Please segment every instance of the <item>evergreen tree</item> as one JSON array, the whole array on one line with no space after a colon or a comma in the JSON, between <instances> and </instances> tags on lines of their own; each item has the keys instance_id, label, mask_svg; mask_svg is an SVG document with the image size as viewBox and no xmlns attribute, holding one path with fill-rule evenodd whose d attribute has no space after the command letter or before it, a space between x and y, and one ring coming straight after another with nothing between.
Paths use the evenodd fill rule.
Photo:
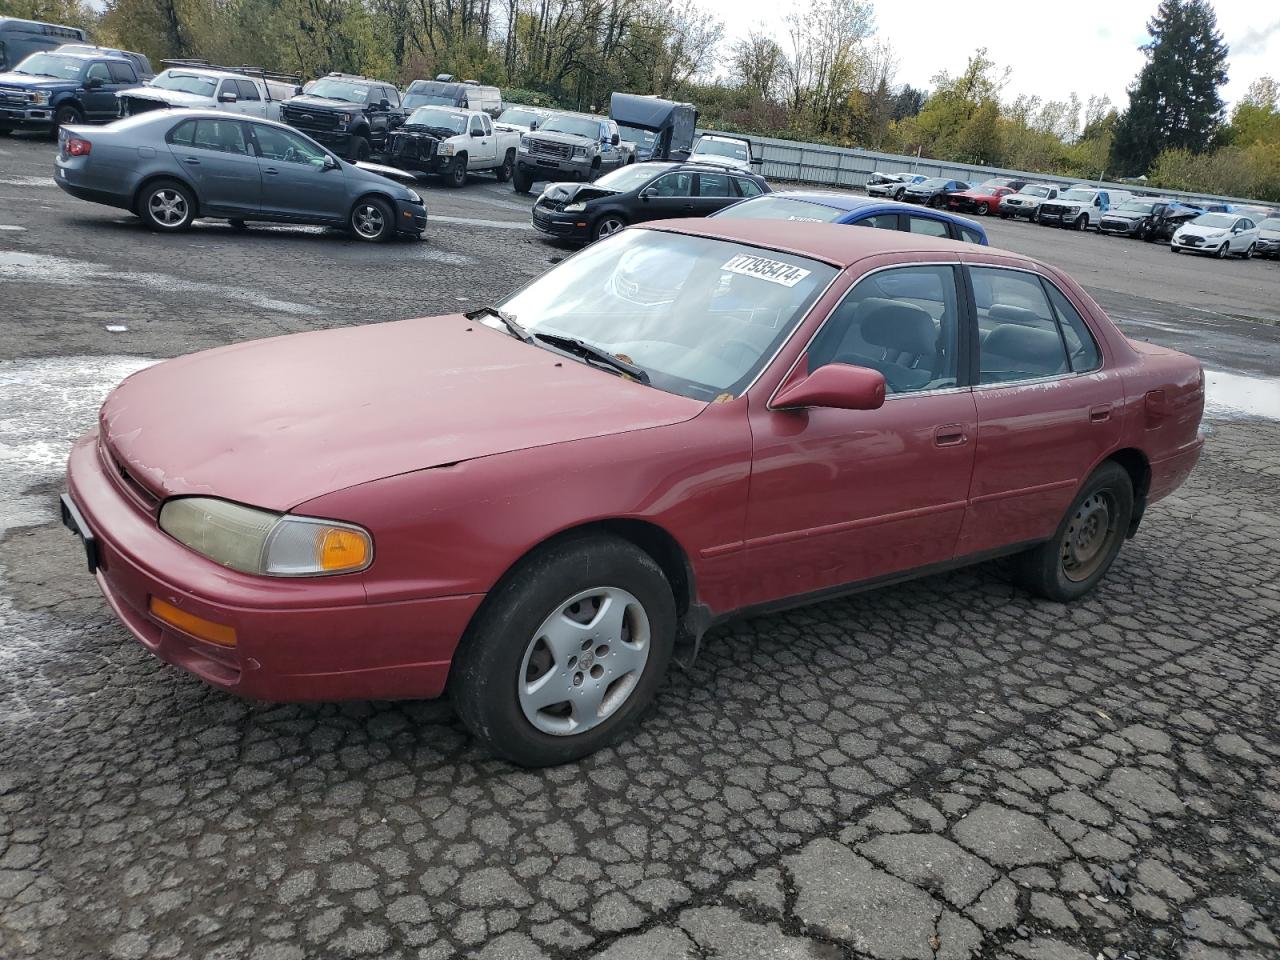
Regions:
<instances>
[{"instance_id":1,"label":"evergreen tree","mask_svg":"<svg viewBox=\"0 0 1280 960\"><path fill-rule=\"evenodd\" d=\"M1130 176L1146 173L1157 155L1164 149L1185 149L1195 153L1210 150L1223 121L1224 105L1217 90L1227 81L1226 60L1228 51L1216 24L1216 16L1209 0L1161 0L1157 13L1147 26L1153 41L1141 48L1147 60L1129 91L1129 105L1116 128L1111 155L1112 173Z\"/></svg>"}]
</instances>

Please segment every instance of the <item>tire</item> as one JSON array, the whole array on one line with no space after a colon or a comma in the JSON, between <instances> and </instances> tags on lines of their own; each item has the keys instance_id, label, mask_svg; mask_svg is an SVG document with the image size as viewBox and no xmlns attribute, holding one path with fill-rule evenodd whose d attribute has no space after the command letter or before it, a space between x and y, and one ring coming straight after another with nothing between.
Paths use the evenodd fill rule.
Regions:
<instances>
[{"instance_id":1,"label":"tire","mask_svg":"<svg viewBox=\"0 0 1280 960\"><path fill-rule=\"evenodd\" d=\"M1134 492L1129 474L1117 463L1109 461L1100 466L1086 481L1068 510L1052 539L1016 558L1015 574L1018 581L1029 592L1045 598L1065 603L1078 599L1091 591L1106 573L1119 551L1129 528L1134 506Z\"/></svg>"},{"instance_id":2,"label":"tire","mask_svg":"<svg viewBox=\"0 0 1280 960\"><path fill-rule=\"evenodd\" d=\"M163 233L176 233L187 230L195 218L197 207L195 196L188 187L174 180L159 180L148 183L138 196L135 211L150 229Z\"/></svg>"},{"instance_id":3,"label":"tire","mask_svg":"<svg viewBox=\"0 0 1280 960\"><path fill-rule=\"evenodd\" d=\"M622 216L612 213L606 213L600 217L592 227L592 239L597 241L613 234L627 226L627 222Z\"/></svg>"},{"instance_id":4,"label":"tire","mask_svg":"<svg viewBox=\"0 0 1280 960\"><path fill-rule=\"evenodd\" d=\"M1179 254L1180 252L1179 248L1174 245L1171 240L1169 249L1172 254Z\"/></svg>"},{"instance_id":5,"label":"tire","mask_svg":"<svg viewBox=\"0 0 1280 960\"><path fill-rule=\"evenodd\" d=\"M366 197L359 199L352 209L348 219L348 223L352 233L358 239L371 243L385 242L391 239L395 232L394 212L387 202L377 197Z\"/></svg>"},{"instance_id":6,"label":"tire","mask_svg":"<svg viewBox=\"0 0 1280 960\"><path fill-rule=\"evenodd\" d=\"M84 122L84 115L78 108L72 105L64 105L55 110L54 121L51 131L51 138L57 140L62 126L76 125Z\"/></svg>"},{"instance_id":7,"label":"tire","mask_svg":"<svg viewBox=\"0 0 1280 960\"><path fill-rule=\"evenodd\" d=\"M976 205L975 212L980 216L987 216L990 212L989 204L985 202L981 202Z\"/></svg>"},{"instance_id":8,"label":"tire","mask_svg":"<svg viewBox=\"0 0 1280 960\"><path fill-rule=\"evenodd\" d=\"M348 160L353 163L363 161L367 161L371 155L371 147L369 141L364 136L356 135L351 138Z\"/></svg>"},{"instance_id":9,"label":"tire","mask_svg":"<svg viewBox=\"0 0 1280 960\"><path fill-rule=\"evenodd\" d=\"M513 174L515 159L515 154L514 150L509 150L506 154L504 161L495 171L496 181L499 183L505 183L511 180Z\"/></svg>"},{"instance_id":10,"label":"tire","mask_svg":"<svg viewBox=\"0 0 1280 960\"><path fill-rule=\"evenodd\" d=\"M1227 259L1229 255L1229 243L1224 241L1224 242L1215 252L1215 257L1218 259Z\"/></svg>"},{"instance_id":11,"label":"tire","mask_svg":"<svg viewBox=\"0 0 1280 960\"><path fill-rule=\"evenodd\" d=\"M247 224L245 220L237 218L228 219L228 223L234 230L241 231L247 229Z\"/></svg>"},{"instance_id":12,"label":"tire","mask_svg":"<svg viewBox=\"0 0 1280 960\"><path fill-rule=\"evenodd\" d=\"M0 137L8 136L12 132L12 128L7 126L0 126Z\"/></svg>"},{"instance_id":13,"label":"tire","mask_svg":"<svg viewBox=\"0 0 1280 960\"><path fill-rule=\"evenodd\" d=\"M589 182L593 182L600 176L601 170L600 165L598 160L593 162L586 180Z\"/></svg>"},{"instance_id":14,"label":"tire","mask_svg":"<svg viewBox=\"0 0 1280 960\"><path fill-rule=\"evenodd\" d=\"M516 168L513 174L513 186L514 192L521 194L527 194L531 191L534 181L529 175Z\"/></svg>"},{"instance_id":15,"label":"tire","mask_svg":"<svg viewBox=\"0 0 1280 960\"><path fill-rule=\"evenodd\" d=\"M453 163L445 177L445 184L451 188L457 189L465 186L467 179L467 159L465 154L460 154L455 158Z\"/></svg>"},{"instance_id":16,"label":"tire","mask_svg":"<svg viewBox=\"0 0 1280 960\"><path fill-rule=\"evenodd\" d=\"M1002 211L999 215L1000 219L1005 220L1010 219L1011 215Z\"/></svg>"},{"instance_id":17,"label":"tire","mask_svg":"<svg viewBox=\"0 0 1280 960\"><path fill-rule=\"evenodd\" d=\"M1075 229L1081 232L1088 230L1088 217L1085 215L1081 215L1074 224Z\"/></svg>"},{"instance_id":18,"label":"tire","mask_svg":"<svg viewBox=\"0 0 1280 960\"><path fill-rule=\"evenodd\" d=\"M942 201L939 197L935 195L928 200L928 207L935 209L940 209L942 205Z\"/></svg>"},{"instance_id":19,"label":"tire","mask_svg":"<svg viewBox=\"0 0 1280 960\"><path fill-rule=\"evenodd\" d=\"M1243 260L1251 260L1255 253L1256 244L1251 243L1242 255Z\"/></svg>"},{"instance_id":20,"label":"tire","mask_svg":"<svg viewBox=\"0 0 1280 960\"><path fill-rule=\"evenodd\" d=\"M548 544L527 557L493 589L461 641L450 672L449 693L464 724L490 751L524 767L544 767L575 761L614 742L649 705L667 668L676 633L676 606L670 585L653 558L629 542L608 535L580 535ZM538 693L553 684L557 688L538 697ZM570 699L580 689L585 700ZM610 672L629 670L611 679ZM563 700L549 700L562 692Z\"/></svg>"},{"instance_id":21,"label":"tire","mask_svg":"<svg viewBox=\"0 0 1280 960\"><path fill-rule=\"evenodd\" d=\"M893 200L901 202L906 188L899 188L894 191L893 196Z\"/></svg>"}]
</instances>

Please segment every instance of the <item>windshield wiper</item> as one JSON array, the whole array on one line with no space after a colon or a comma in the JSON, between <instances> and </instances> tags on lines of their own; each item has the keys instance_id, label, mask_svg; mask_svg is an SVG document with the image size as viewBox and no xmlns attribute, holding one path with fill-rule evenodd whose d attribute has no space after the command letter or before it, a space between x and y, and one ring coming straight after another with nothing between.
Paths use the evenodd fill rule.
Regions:
<instances>
[{"instance_id":1,"label":"windshield wiper","mask_svg":"<svg viewBox=\"0 0 1280 960\"><path fill-rule=\"evenodd\" d=\"M577 355L585 359L597 361L623 373L645 384L650 383L650 376L644 369L600 347L577 338L555 334L536 333L532 336L538 341L543 342L569 353Z\"/></svg>"},{"instance_id":2,"label":"windshield wiper","mask_svg":"<svg viewBox=\"0 0 1280 960\"><path fill-rule=\"evenodd\" d=\"M516 338L527 343L533 343L533 338L528 331L511 316L502 310L492 305L485 305L463 315L470 320L478 320L486 315L491 315L499 319Z\"/></svg>"}]
</instances>

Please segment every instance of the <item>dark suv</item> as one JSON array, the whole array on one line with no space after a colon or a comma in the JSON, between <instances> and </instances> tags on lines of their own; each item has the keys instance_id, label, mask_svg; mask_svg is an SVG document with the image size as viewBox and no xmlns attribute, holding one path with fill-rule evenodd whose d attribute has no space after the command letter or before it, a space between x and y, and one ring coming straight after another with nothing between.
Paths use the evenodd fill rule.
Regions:
<instances>
[{"instance_id":1,"label":"dark suv","mask_svg":"<svg viewBox=\"0 0 1280 960\"><path fill-rule=\"evenodd\" d=\"M307 85L304 93L283 102L281 119L353 162L368 159L372 152L384 150L389 131L403 123L408 112L402 106L399 92L392 84L365 77L339 73L332 73Z\"/></svg>"}]
</instances>

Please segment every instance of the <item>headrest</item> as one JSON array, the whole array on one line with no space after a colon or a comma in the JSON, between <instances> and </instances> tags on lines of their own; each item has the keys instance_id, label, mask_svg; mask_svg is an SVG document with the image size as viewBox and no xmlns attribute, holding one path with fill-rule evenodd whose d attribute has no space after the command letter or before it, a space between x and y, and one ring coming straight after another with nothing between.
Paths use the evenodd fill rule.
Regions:
<instances>
[{"instance_id":1,"label":"headrest","mask_svg":"<svg viewBox=\"0 0 1280 960\"><path fill-rule=\"evenodd\" d=\"M916 356L936 354L938 333L933 319L928 312L919 307L898 301L886 301L872 304L861 319L860 328L863 339L872 344L891 350Z\"/></svg>"},{"instance_id":2,"label":"headrest","mask_svg":"<svg viewBox=\"0 0 1280 960\"><path fill-rule=\"evenodd\" d=\"M988 312L991 319L1007 323L1015 323L1027 326L1040 327L1045 323L1045 319L1041 317L1031 310L1023 307L1003 304L992 304Z\"/></svg>"},{"instance_id":3,"label":"headrest","mask_svg":"<svg viewBox=\"0 0 1280 960\"><path fill-rule=\"evenodd\" d=\"M996 327L987 337L982 346L982 353L1028 364L1029 368L1049 373L1060 372L1066 369L1066 354L1060 336L1054 331L1012 323Z\"/></svg>"}]
</instances>

